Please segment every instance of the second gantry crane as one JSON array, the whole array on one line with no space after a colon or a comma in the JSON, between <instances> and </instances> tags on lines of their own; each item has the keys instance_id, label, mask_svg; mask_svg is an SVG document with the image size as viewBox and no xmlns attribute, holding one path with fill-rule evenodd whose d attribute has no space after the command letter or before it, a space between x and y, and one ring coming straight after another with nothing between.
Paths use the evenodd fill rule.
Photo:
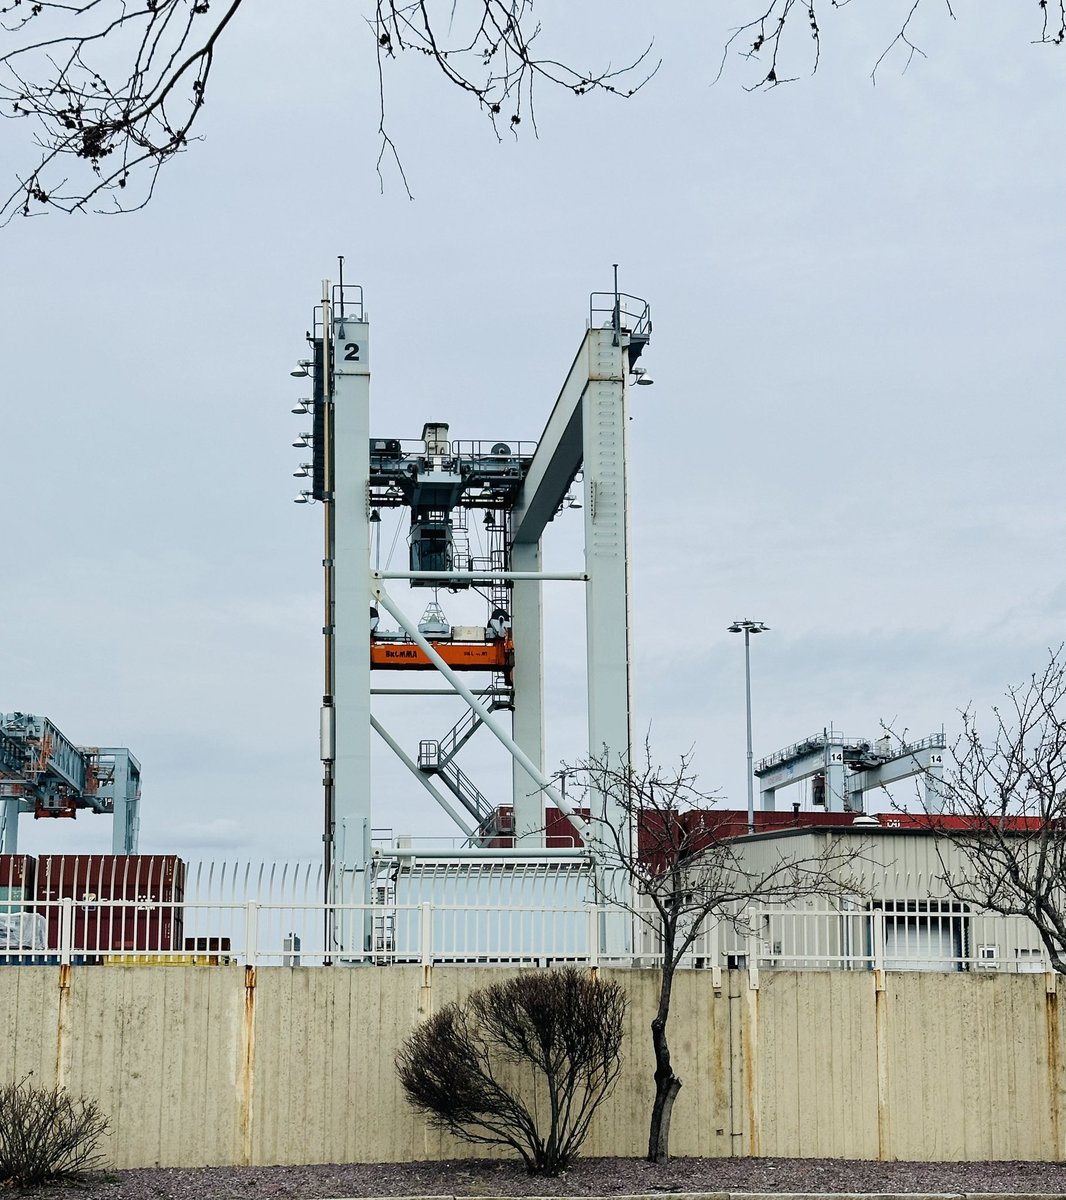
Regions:
<instances>
[{"instance_id":1,"label":"second gantry crane","mask_svg":"<svg viewBox=\"0 0 1066 1200\"><path fill-rule=\"evenodd\" d=\"M127 748L78 746L71 742L48 718L20 711L0 715L0 853L15 854L18 846L18 822L20 814L31 814L36 818L74 818L82 810L114 816L112 851L118 854L136 854L139 828L140 764Z\"/></svg>"}]
</instances>

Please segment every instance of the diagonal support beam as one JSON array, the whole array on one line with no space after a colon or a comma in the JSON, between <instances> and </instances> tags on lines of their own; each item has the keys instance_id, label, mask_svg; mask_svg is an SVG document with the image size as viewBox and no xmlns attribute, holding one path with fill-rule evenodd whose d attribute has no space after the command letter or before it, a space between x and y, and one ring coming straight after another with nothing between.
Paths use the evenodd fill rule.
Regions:
<instances>
[{"instance_id":1,"label":"diagonal support beam","mask_svg":"<svg viewBox=\"0 0 1066 1200\"><path fill-rule=\"evenodd\" d=\"M372 589L375 599L398 623L456 691L481 718L484 725L511 754L552 803L570 818L584 839L588 836L587 824L576 808L553 787L549 779L532 761L511 737L486 706L482 704L454 670L446 664L428 639L418 630L417 625L406 616L378 583Z\"/></svg>"},{"instance_id":2,"label":"diagonal support beam","mask_svg":"<svg viewBox=\"0 0 1066 1200\"><path fill-rule=\"evenodd\" d=\"M555 515L583 461L583 398L588 385L591 330L583 340L540 439L523 486L521 498L512 515L512 539L514 543L538 543L546 525Z\"/></svg>"},{"instance_id":3,"label":"diagonal support beam","mask_svg":"<svg viewBox=\"0 0 1066 1200\"><path fill-rule=\"evenodd\" d=\"M477 835L476 830L465 821L444 796L440 794L430 781L418 768L414 762L375 717L371 715L371 726L399 759L418 780L467 837L474 839Z\"/></svg>"}]
</instances>

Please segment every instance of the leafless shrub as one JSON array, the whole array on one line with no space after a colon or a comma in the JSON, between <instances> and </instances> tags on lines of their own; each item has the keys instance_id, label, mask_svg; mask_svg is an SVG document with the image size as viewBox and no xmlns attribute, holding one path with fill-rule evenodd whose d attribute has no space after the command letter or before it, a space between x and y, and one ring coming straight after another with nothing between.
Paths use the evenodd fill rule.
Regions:
<instances>
[{"instance_id":1,"label":"leafless shrub","mask_svg":"<svg viewBox=\"0 0 1066 1200\"><path fill-rule=\"evenodd\" d=\"M625 1000L621 987L572 968L531 973L473 992L465 1001L450 1003L422 1024L405 1044L397 1058L397 1069L409 1102L439 1126L466 1141L510 1147L518 1153L530 1173L555 1175L572 1161L586 1137L594 1111L611 1092L620 1069ZM532 1067L532 1088L520 1086Z\"/></svg>"},{"instance_id":2,"label":"leafless shrub","mask_svg":"<svg viewBox=\"0 0 1066 1200\"><path fill-rule=\"evenodd\" d=\"M25 1187L79 1176L104 1161L97 1148L100 1139L108 1130L109 1122L101 1113L96 1101L82 1097L72 1097L59 1087L51 1090L31 1086L28 1077L0 1089L0 1184Z\"/></svg>"}]
</instances>

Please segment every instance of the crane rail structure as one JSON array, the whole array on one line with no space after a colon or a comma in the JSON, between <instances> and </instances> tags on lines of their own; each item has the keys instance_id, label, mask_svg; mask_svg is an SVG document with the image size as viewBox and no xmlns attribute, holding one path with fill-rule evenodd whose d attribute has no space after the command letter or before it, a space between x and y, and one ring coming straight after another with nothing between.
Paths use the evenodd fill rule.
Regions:
<instances>
[{"instance_id":1,"label":"crane rail structure","mask_svg":"<svg viewBox=\"0 0 1066 1200\"><path fill-rule=\"evenodd\" d=\"M82 810L114 816L112 845L115 853L135 854L138 840L141 769L138 761L127 748L78 746L69 740L48 718L22 712L0 713L0 853L13 854L17 852L19 815L28 813L37 818L74 818Z\"/></svg>"},{"instance_id":2,"label":"crane rail structure","mask_svg":"<svg viewBox=\"0 0 1066 1200\"><path fill-rule=\"evenodd\" d=\"M760 781L760 807L765 811L775 811L777 791L808 779L812 781L812 803L830 812L864 813L864 794L914 776L921 776L924 783L926 812L935 813L942 811L943 801L938 784L943 777L944 755L947 743L943 730L912 742L897 741L887 735L877 739L847 735L830 727L764 758L754 765L754 774Z\"/></svg>"}]
</instances>

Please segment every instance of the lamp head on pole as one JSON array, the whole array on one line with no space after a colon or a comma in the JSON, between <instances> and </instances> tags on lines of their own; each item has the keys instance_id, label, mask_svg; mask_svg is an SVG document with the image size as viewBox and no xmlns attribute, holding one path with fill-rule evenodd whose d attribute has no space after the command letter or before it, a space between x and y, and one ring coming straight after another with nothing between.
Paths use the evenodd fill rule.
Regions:
<instances>
[{"instance_id":1,"label":"lamp head on pole","mask_svg":"<svg viewBox=\"0 0 1066 1200\"><path fill-rule=\"evenodd\" d=\"M740 633L745 632L751 634L755 634L767 631L771 628L761 621L755 621L748 619L737 619L728 627L727 631L733 633Z\"/></svg>"}]
</instances>

